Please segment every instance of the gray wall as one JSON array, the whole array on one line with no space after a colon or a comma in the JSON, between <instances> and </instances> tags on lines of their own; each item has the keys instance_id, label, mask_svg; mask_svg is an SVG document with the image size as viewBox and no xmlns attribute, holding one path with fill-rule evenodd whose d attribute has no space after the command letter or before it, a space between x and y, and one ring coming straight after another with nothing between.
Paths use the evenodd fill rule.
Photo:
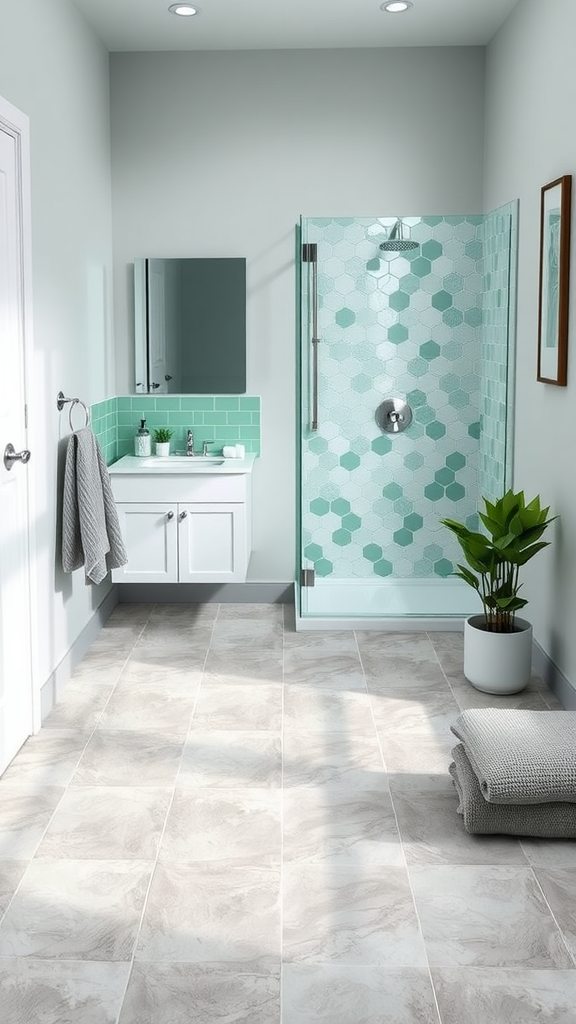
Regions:
<instances>
[{"instance_id":1,"label":"gray wall","mask_svg":"<svg viewBox=\"0 0 576 1024\"><path fill-rule=\"evenodd\" d=\"M512 198L520 198L518 293L517 372L514 483L531 497L536 493L562 517L554 528L553 545L526 567L525 597L530 598L526 614L533 621L536 640L570 680L576 684L576 501L576 475L572 466L576 439L576 305L572 300L567 386L562 388L536 382L540 187L564 174L576 174L576 146L573 129L576 82L574 43L576 39L576 5L573 0L555 0L554 5L523 0L487 49L487 70L485 168L485 208L492 208ZM571 295L573 301L576 273L576 248L572 239Z\"/></svg>"},{"instance_id":2,"label":"gray wall","mask_svg":"<svg viewBox=\"0 0 576 1024\"><path fill-rule=\"evenodd\" d=\"M91 404L114 393L111 287L112 247L111 220L108 55L70 0L0 0L0 95L30 117L32 214L33 336L32 376L28 384L31 460L27 470L31 481L37 558L35 568L38 630L34 642L37 682L40 687L68 652L108 592L108 584L95 588L86 587L81 571L65 577L58 565L58 474L62 451L69 433L67 414L56 411L56 395L60 389Z\"/></svg>"},{"instance_id":3,"label":"gray wall","mask_svg":"<svg viewBox=\"0 0 576 1024\"><path fill-rule=\"evenodd\" d=\"M251 580L284 581L294 579L295 519L295 308L294 227L300 216L344 216L481 212L482 204L484 50L480 48L420 49L411 50L307 51L111 54L112 152L117 392L129 391L133 382L132 319L129 268L134 256L247 256L247 393L262 396L262 455L254 471L254 551L250 571Z\"/></svg>"}]
</instances>

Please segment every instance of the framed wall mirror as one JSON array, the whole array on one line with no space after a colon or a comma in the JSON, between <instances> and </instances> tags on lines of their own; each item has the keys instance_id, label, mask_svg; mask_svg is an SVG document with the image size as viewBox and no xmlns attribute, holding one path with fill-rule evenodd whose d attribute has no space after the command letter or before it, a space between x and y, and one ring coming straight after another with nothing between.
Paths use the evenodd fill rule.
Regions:
<instances>
[{"instance_id":1,"label":"framed wall mirror","mask_svg":"<svg viewBox=\"0 0 576 1024\"><path fill-rule=\"evenodd\" d=\"M136 393L152 394L241 394L246 392L246 258L137 258L134 263Z\"/></svg>"}]
</instances>

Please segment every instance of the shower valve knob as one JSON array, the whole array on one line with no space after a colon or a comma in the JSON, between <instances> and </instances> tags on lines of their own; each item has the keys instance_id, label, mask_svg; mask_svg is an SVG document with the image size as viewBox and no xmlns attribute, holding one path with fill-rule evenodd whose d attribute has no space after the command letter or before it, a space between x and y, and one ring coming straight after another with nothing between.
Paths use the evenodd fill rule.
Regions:
<instances>
[{"instance_id":1,"label":"shower valve knob","mask_svg":"<svg viewBox=\"0 0 576 1024\"><path fill-rule=\"evenodd\" d=\"M412 420L412 409L403 399L395 398L384 400L378 407L375 414L376 423L383 432L394 433L398 433L405 430L410 424Z\"/></svg>"}]
</instances>

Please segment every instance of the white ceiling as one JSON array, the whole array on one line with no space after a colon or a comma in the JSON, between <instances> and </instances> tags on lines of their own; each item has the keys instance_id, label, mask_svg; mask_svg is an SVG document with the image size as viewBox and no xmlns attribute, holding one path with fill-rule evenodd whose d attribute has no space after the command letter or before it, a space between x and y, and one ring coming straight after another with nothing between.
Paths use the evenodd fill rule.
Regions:
<instances>
[{"instance_id":1,"label":"white ceiling","mask_svg":"<svg viewBox=\"0 0 576 1024\"><path fill-rule=\"evenodd\" d=\"M487 43L520 0L413 0L413 6L407 13L393 15L380 11L380 0L198 0L202 12L196 17L176 17L168 13L169 0L73 0L110 51L213 50L393 47L404 46L482 45Z\"/></svg>"}]
</instances>

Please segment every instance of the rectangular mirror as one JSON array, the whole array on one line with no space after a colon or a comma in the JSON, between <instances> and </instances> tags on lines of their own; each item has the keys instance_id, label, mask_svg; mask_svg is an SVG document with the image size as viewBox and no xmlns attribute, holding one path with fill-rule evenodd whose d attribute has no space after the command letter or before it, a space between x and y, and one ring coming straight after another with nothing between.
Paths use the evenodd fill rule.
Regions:
<instances>
[{"instance_id":1,"label":"rectangular mirror","mask_svg":"<svg viewBox=\"0 0 576 1024\"><path fill-rule=\"evenodd\" d=\"M138 258L134 263L136 392L155 394L241 394L246 392L246 258Z\"/></svg>"}]
</instances>

